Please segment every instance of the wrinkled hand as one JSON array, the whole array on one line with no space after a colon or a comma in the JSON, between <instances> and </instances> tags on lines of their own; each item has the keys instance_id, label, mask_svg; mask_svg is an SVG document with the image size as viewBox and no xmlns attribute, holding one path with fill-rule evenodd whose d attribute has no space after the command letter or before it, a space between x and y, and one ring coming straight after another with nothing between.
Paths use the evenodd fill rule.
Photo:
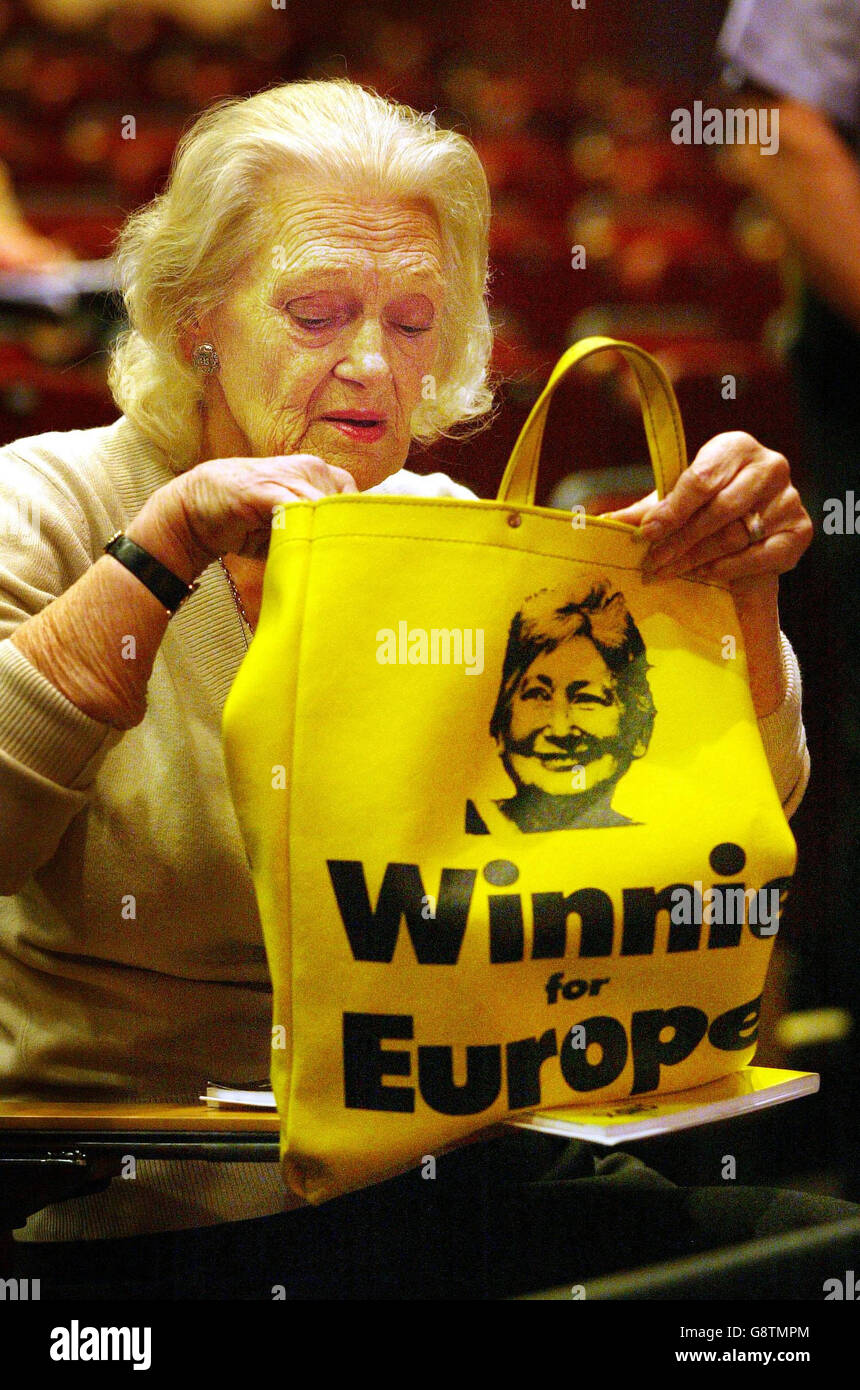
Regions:
<instances>
[{"instance_id":1,"label":"wrinkled hand","mask_svg":"<svg viewBox=\"0 0 860 1390\"><path fill-rule=\"evenodd\" d=\"M727 584L734 594L775 585L779 575L793 569L812 540L813 525L792 482L787 460L743 432L722 433L705 444L667 497L658 502L656 492L629 507L606 515L639 527L650 546L642 569L657 578L691 577L713 579ZM753 543L743 519L757 512L762 522L764 539Z\"/></svg>"},{"instance_id":2,"label":"wrinkled hand","mask_svg":"<svg viewBox=\"0 0 860 1390\"><path fill-rule=\"evenodd\" d=\"M313 455L299 454L264 458L232 458L208 460L177 476L152 494L125 532L171 567L181 557L175 571L190 582L218 556L226 554L262 558L267 554L275 509L280 505L358 490L351 474Z\"/></svg>"}]
</instances>

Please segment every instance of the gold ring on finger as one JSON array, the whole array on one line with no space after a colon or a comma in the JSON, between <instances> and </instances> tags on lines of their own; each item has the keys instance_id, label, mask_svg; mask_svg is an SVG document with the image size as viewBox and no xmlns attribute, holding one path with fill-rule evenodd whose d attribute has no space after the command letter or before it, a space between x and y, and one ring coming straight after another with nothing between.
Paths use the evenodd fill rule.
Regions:
<instances>
[{"instance_id":1,"label":"gold ring on finger","mask_svg":"<svg viewBox=\"0 0 860 1390\"><path fill-rule=\"evenodd\" d=\"M749 544L752 545L762 542L765 538L765 528L761 517L758 512L752 512L741 518L749 536Z\"/></svg>"}]
</instances>

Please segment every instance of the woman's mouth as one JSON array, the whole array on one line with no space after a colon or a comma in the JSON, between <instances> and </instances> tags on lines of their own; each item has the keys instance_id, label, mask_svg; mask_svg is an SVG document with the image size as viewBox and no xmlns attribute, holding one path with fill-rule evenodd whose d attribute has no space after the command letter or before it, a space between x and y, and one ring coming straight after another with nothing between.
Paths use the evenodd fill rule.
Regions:
<instances>
[{"instance_id":1,"label":"woman's mouth","mask_svg":"<svg viewBox=\"0 0 860 1390\"><path fill-rule=\"evenodd\" d=\"M333 414L323 417L324 421L332 425L348 437L369 442L373 442L382 438L386 428L386 417L374 413L357 411Z\"/></svg>"}]
</instances>

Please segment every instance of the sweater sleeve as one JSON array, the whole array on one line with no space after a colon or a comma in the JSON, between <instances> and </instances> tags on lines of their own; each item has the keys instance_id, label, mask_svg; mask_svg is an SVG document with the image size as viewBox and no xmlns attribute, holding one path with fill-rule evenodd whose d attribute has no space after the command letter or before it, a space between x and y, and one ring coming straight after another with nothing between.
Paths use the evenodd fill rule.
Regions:
<instances>
[{"instance_id":1,"label":"sweater sleeve","mask_svg":"<svg viewBox=\"0 0 860 1390\"><path fill-rule=\"evenodd\" d=\"M796 656L785 634L781 634L782 656L786 693L782 703L774 712L758 721L760 733L774 782L786 816L791 817L799 806L808 784L810 773L810 761L802 718L801 701L802 697L801 676Z\"/></svg>"},{"instance_id":2,"label":"sweater sleeve","mask_svg":"<svg viewBox=\"0 0 860 1390\"><path fill-rule=\"evenodd\" d=\"M31 873L50 859L72 818L87 804L89 789L105 756L123 733L84 714L47 680L8 639L20 624L43 609L81 576L93 561L94 535L105 524L96 505L88 517L71 491L65 496L57 480L11 449L0 450L0 847L0 895L18 891Z\"/></svg>"}]
</instances>

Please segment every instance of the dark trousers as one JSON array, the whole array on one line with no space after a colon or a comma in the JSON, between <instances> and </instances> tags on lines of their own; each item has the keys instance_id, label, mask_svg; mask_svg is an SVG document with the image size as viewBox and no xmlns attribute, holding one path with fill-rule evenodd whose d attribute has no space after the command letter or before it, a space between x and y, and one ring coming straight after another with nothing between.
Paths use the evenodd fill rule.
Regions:
<instances>
[{"instance_id":1,"label":"dark trousers","mask_svg":"<svg viewBox=\"0 0 860 1390\"><path fill-rule=\"evenodd\" d=\"M70 1244L19 1244L17 1275L42 1278L41 1299L105 1298L110 1299L485 1299L532 1291L713 1250L748 1240L859 1215L854 1204L808 1194L753 1187L681 1188L626 1154L599 1157L590 1147L523 1130L438 1158L435 1177L423 1177L421 1169L326 1204L282 1215L181 1232Z\"/></svg>"}]
</instances>

